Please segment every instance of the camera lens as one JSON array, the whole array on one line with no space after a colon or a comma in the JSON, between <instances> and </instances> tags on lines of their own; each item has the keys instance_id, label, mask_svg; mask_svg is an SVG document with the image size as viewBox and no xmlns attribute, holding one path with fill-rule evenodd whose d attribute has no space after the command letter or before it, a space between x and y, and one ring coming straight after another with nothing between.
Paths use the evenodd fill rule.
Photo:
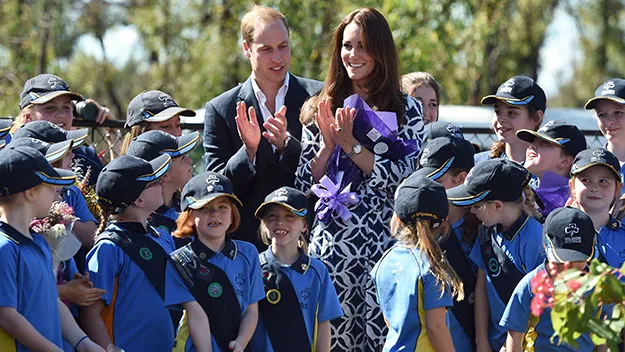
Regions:
<instances>
[{"instance_id":1,"label":"camera lens","mask_svg":"<svg viewBox=\"0 0 625 352\"><path fill-rule=\"evenodd\" d=\"M91 121L96 119L98 115L99 110L96 104L92 102L79 101L74 104L75 108L75 115Z\"/></svg>"}]
</instances>

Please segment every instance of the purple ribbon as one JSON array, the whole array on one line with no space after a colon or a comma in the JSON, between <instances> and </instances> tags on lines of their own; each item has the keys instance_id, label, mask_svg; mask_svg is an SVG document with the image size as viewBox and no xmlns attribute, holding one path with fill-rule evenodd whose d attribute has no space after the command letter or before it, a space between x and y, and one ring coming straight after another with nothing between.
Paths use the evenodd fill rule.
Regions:
<instances>
[{"instance_id":1,"label":"purple ribbon","mask_svg":"<svg viewBox=\"0 0 625 352\"><path fill-rule=\"evenodd\" d=\"M356 193L350 191L351 185L350 183L341 190L340 189L340 182L337 186L328 176L323 176L319 183L312 186L311 190L319 199L314 207L317 214L317 218L324 223L328 223L331 218L340 218L345 222L353 216L346 206L358 204L359 198Z\"/></svg>"}]
</instances>

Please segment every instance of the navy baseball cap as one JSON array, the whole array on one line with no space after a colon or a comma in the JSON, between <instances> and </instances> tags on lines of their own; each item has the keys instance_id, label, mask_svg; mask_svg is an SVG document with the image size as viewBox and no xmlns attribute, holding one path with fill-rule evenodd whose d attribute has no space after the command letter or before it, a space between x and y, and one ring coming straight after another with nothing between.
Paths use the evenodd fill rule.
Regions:
<instances>
[{"instance_id":1,"label":"navy baseball cap","mask_svg":"<svg viewBox=\"0 0 625 352\"><path fill-rule=\"evenodd\" d=\"M613 78L608 80L603 83L596 89L594 98L589 99L586 103L584 107L589 110L594 109L596 105L599 100L609 100L625 106L625 79L617 78Z\"/></svg>"},{"instance_id":2,"label":"navy baseball cap","mask_svg":"<svg viewBox=\"0 0 625 352\"><path fill-rule=\"evenodd\" d=\"M460 206L470 206L478 203L482 201L493 200L499 200L505 202L515 201L521 198L523 189L531 179L531 175L527 169L513 161L498 158L488 160L477 164L468 174L463 184L447 190L447 195L449 200L453 205Z\"/></svg>"},{"instance_id":3,"label":"navy baseball cap","mask_svg":"<svg viewBox=\"0 0 625 352\"><path fill-rule=\"evenodd\" d=\"M551 262L560 263L578 261L590 261L594 256L594 250L596 238L596 232L592 221L588 215L579 209L568 207L564 207L553 210L547 217L543 226L543 243L545 247L547 259Z\"/></svg>"},{"instance_id":4,"label":"navy baseball cap","mask_svg":"<svg viewBox=\"0 0 625 352\"><path fill-rule=\"evenodd\" d=\"M255 218L262 219L266 210L272 205L276 204L284 207L297 217L304 217L308 214L307 208L308 202L304 193L294 188L285 186L275 190L265 197L264 201L257 209L255 213Z\"/></svg>"},{"instance_id":5,"label":"navy baseball cap","mask_svg":"<svg viewBox=\"0 0 625 352\"><path fill-rule=\"evenodd\" d=\"M46 159L50 164L52 164L60 160L68 154L71 149L72 145L72 140L68 140L56 143L49 143L34 138L26 137L14 139L8 144L10 145L19 148L26 146L34 149L40 152Z\"/></svg>"},{"instance_id":6,"label":"navy baseball cap","mask_svg":"<svg viewBox=\"0 0 625 352\"><path fill-rule=\"evenodd\" d=\"M461 131L457 126L449 122L441 121L436 121L425 125L424 130L424 141L428 141L440 137L450 137L448 136L464 139L463 133Z\"/></svg>"},{"instance_id":7,"label":"navy baseball cap","mask_svg":"<svg viewBox=\"0 0 625 352\"><path fill-rule=\"evenodd\" d=\"M430 141L421 151L418 157L418 170L424 169L428 171L421 171L429 178L435 181L444 175L448 170L453 168L464 169L471 169L474 165L474 150L473 146L470 142L463 139L452 137L439 137Z\"/></svg>"},{"instance_id":8,"label":"navy baseball cap","mask_svg":"<svg viewBox=\"0 0 625 352\"><path fill-rule=\"evenodd\" d=\"M183 211L188 208L193 209L199 209L216 199L222 197L229 197L242 207L242 202L237 198L233 191L233 187L231 182L227 177L215 172L207 171L192 177L183 188L181 195L181 210Z\"/></svg>"},{"instance_id":9,"label":"navy baseball cap","mask_svg":"<svg viewBox=\"0 0 625 352\"><path fill-rule=\"evenodd\" d=\"M162 178L171 168L171 158L167 155L163 155L149 162L143 159L134 156L126 155L115 159L103 168L98 177L96 184L96 193L99 203L115 207L124 208L129 206L138 198L148 185Z\"/></svg>"},{"instance_id":10,"label":"navy baseball cap","mask_svg":"<svg viewBox=\"0 0 625 352\"><path fill-rule=\"evenodd\" d=\"M190 152L199 144L200 139L199 132L195 132L176 137L168 133L158 130L150 130L134 138L129 146L126 154L136 156L146 160L151 160L163 154L166 154L173 158L181 156Z\"/></svg>"},{"instance_id":11,"label":"navy baseball cap","mask_svg":"<svg viewBox=\"0 0 625 352\"><path fill-rule=\"evenodd\" d=\"M606 167L614 173L618 180L622 180L622 175L618 158L612 153L606 149L602 148L596 148L594 149L587 149L578 153L575 158L570 172L571 176L578 174L587 169L593 166L601 165Z\"/></svg>"},{"instance_id":12,"label":"navy baseball cap","mask_svg":"<svg viewBox=\"0 0 625 352\"><path fill-rule=\"evenodd\" d=\"M546 95L542 88L531 78L524 76L515 76L500 85L495 95L488 95L481 99L481 105L493 105L498 100L512 106L525 106L530 105L535 107L536 109L544 111L546 110Z\"/></svg>"},{"instance_id":13,"label":"navy baseball cap","mask_svg":"<svg viewBox=\"0 0 625 352\"><path fill-rule=\"evenodd\" d=\"M50 143L56 143L68 140L73 140L72 149L75 149L83 145L88 135L89 129L65 130L55 124L45 120L38 120L36 121L31 121L18 128L13 135L14 139L26 137L29 137L37 139Z\"/></svg>"},{"instance_id":14,"label":"navy baseball cap","mask_svg":"<svg viewBox=\"0 0 625 352\"><path fill-rule=\"evenodd\" d=\"M404 224L413 224L419 219L424 219L431 220L434 226L438 226L447 218L449 209L448 200L445 192L445 188L440 184L424 176L413 174L404 180L399 186L395 195L395 199L394 212Z\"/></svg>"},{"instance_id":15,"label":"navy baseball cap","mask_svg":"<svg viewBox=\"0 0 625 352\"><path fill-rule=\"evenodd\" d=\"M61 95L68 95L72 100L79 101L83 100L81 95L70 91L69 85L64 80L57 76L52 74L41 74L26 81L23 90L20 95L20 102L19 106L20 110L31 104L43 104Z\"/></svg>"},{"instance_id":16,"label":"navy baseball cap","mask_svg":"<svg viewBox=\"0 0 625 352\"><path fill-rule=\"evenodd\" d=\"M76 177L74 173L68 170L53 168L50 164L40 152L32 148L26 146L16 147L10 145L0 151L0 196L7 196L27 190L43 183L60 186L69 186L75 183Z\"/></svg>"},{"instance_id":17,"label":"navy baseball cap","mask_svg":"<svg viewBox=\"0 0 625 352\"><path fill-rule=\"evenodd\" d=\"M196 116L195 111L179 107L170 95L164 92L156 90L145 91L134 97L128 106L127 114L126 129L145 121L152 122L160 122L165 121L177 115L188 116Z\"/></svg>"},{"instance_id":18,"label":"navy baseball cap","mask_svg":"<svg viewBox=\"0 0 625 352\"><path fill-rule=\"evenodd\" d=\"M526 129L521 129L516 132L516 136L520 139L530 143L533 143L536 138L543 140L561 147L570 155L574 157L581 151L587 149L587 143L584 135L575 125L569 124L563 121L550 121L537 131Z\"/></svg>"},{"instance_id":19,"label":"navy baseball cap","mask_svg":"<svg viewBox=\"0 0 625 352\"><path fill-rule=\"evenodd\" d=\"M7 136L10 132L10 130L13 124L14 120L10 118L0 118L0 139L1 139Z\"/></svg>"}]
</instances>

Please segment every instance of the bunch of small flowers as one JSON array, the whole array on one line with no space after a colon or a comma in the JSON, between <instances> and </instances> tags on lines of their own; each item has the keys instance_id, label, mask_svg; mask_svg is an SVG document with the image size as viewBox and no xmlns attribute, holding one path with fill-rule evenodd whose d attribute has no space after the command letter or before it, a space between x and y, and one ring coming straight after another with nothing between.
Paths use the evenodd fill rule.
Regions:
<instances>
[{"instance_id":1,"label":"bunch of small flowers","mask_svg":"<svg viewBox=\"0 0 625 352\"><path fill-rule=\"evenodd\" d=\"M30 226L35 232L43 235L48 240L57 240L64 236L68 235L71 225L77 218L72 207L65 202L61 201L52 203L48 216L42 219L37 218L32 220Z\"/></svg>"},{"instance_id":2,"label":"bunch of small flowers","mask_svg":"<svg viewBox=\"0 0 625 352\"><path fill-rule=\"evenodd\" d=\"M532 291L534 295L531 302L531 309L532 315L539 317L541 315L545 308L553 308L553 294L554 292L553 281L546 270L542 270L534 277L532 279L530 283Z\"/></svg>"}]
</instances>

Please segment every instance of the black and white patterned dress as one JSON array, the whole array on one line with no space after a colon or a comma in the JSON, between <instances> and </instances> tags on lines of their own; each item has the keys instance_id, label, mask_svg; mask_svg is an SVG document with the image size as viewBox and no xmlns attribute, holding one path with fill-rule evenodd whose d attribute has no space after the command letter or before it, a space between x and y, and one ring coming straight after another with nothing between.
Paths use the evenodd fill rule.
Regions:
<instances>
[{"instance_id":1,"label":"black and white patterned dress","mask_svg":"<svg viewBox=\"0 0 625 352\"><path fill-rule=\"evenodd\" d=\"M332 351L376 351L381 350L387 330L382 314L376 300L374 287L370 274L372 268L393 241L389 236L389 224L393 211L393 198L395 190L401 180L410 175L416 168L418 151L396 161L391 161L376 154L372 175L363 179L356 189L350 189L360 197L359 204L348 207L353 217L345 223L342 219L332 219L327 225L316 219L311 234L310 255L323 261L327 266L335 287L345 315L341 318L332 322ZM313 183L310 162L320 148L321 136L315 124L303 126L302 141L302 150L295 183L297 188L304 192L309 192ZM420 102L408 95L406 107L406 123L399 127L399 136L405 140L415 140L420 148L423 137L423 129L422 108Z\"/></svg>"}]
</instances>

